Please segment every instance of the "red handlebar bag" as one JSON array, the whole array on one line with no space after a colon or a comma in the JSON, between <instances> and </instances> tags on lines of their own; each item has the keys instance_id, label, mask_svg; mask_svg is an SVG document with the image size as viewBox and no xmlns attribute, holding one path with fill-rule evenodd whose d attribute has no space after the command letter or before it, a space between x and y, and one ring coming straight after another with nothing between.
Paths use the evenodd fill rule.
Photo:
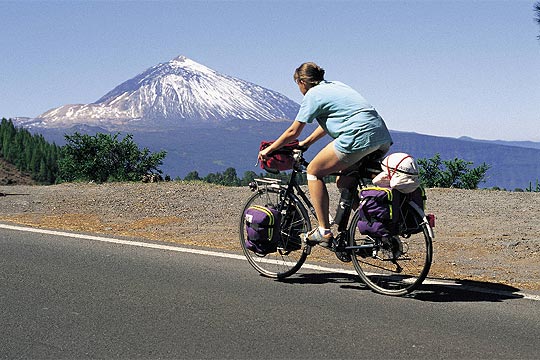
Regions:
<instances>
[{"instance_id":1,"label":"red handlebar bag","mask_svg":"<svg viewBox=\"0 0 540 360\"><path fill-rule=\"evenodd\" d=\"M281 148L269 154L268 160L262 161L260 165L262 169L270 169L282 171L289 170L293 168L294 161L293 156L293 150L298 148L299 142L297 139L287 144ZM262 150L273 144L274 141L262 141L260 146L260 150Z\"/></svg>"}]
</instances>

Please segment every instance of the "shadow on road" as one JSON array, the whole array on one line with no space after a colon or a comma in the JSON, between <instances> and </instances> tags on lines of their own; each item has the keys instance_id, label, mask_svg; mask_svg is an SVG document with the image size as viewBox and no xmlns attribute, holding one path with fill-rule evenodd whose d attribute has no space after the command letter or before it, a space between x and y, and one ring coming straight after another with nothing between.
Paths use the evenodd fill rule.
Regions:
<instances>
[{"instance_id":1,"label":"shadow on road","mask_svg":"<svg viewBox=\"0 0 540 360\"><path fill-rule=\"evenodd\" d=\"M519 299L524 297L519 293L520 289L507 285L494 283L465 280L455 280L447 285L431 284L425 284L408 296L417 300L433 302L500 302L506 300Z\"/></svg>"},{"instance_id":2,"label":"shadow on road","mask_svg":"<svg viewBox=\"0 0 540 360\"><path fill-rule=\"evenodd\" d=\"M519 293L521 290L511 286L502 284L465 280L455 280L453 281L447 281L447 284L441 283L433 284L429 283L425 284L405 297L417 300L431 302L500 302L506 300L519 299L524 297ZM304 274L300 274L278 281L289 284L323 284L332 283L339 284L342 289L369 290L367 286L360 281L358 276L349 274L339 273L308 273Z\"/></svg>"},{"instance_id":3,"label":"shadow on road","mask_svg":"<svg viewBox=\"0 0 540 360\"><path fill-rule=\"evenodd\" d=\"M321 284L334 283L339 284L343 288L351 288L361 290L369 289L358 279L360 278L356 275L341 273L334 273L326 272L324 273L312 273L298 274L289 278L277 280L284 283L293 284Z\"/></svg>"}]
</instances>

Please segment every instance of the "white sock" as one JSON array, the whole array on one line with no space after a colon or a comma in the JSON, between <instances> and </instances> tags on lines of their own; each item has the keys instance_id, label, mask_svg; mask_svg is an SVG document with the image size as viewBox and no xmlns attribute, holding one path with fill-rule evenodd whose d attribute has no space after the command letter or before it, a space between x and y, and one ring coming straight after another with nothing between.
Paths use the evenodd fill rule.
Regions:
<instances>
[{"instance_id":1,"label":"white sock","mask_svg":"<svg viewBox=\"0 0 540 360\"><path fill-rule=\"evenodd\" d=\"M322 227L319 227L319 231L322 236L323 234L323 236L328 234L332 232L330 231L332 230L328 229Z\"/></svg>"}]
</instances>

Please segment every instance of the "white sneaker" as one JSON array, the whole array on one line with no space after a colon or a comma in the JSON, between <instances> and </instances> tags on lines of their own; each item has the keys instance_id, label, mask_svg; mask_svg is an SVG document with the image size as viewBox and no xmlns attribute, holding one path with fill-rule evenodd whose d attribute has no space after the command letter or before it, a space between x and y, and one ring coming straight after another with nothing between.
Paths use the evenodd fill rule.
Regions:
<instances>
[{"instance_id":1,"label":"white sneaker","mask_svg":"<svg viewBox=\"0 0 540 360\"><path fill-rule=\"evenodd\" d=\"M333 234L331 233L324 235L321 234L318 228L316 228L307 233L300 234L302 241L311 246L317 245L317 244L323 247L327 248L331 246L333 239Z\"/></svg>"}]
</instances>

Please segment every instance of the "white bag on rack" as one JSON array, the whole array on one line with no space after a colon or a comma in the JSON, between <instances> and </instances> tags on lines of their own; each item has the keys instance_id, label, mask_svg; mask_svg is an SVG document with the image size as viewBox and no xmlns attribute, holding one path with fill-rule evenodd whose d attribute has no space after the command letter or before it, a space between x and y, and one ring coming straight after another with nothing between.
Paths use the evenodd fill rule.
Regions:
<instances>
[{"instance_id":1,"label":"white bag on rack","mask_svg":"<svg viewBox=\"0 0 540 360\"><path fill-rule=\"evenodd\" d=\"M404 193L410 193L417 189L420 185L418 166L415 159L411 155L404 153L393 153L384 158L381 165L383 172L381 173L373 179L373 183L378 186L392 188Z\"/></svg>"}]
</instances>

